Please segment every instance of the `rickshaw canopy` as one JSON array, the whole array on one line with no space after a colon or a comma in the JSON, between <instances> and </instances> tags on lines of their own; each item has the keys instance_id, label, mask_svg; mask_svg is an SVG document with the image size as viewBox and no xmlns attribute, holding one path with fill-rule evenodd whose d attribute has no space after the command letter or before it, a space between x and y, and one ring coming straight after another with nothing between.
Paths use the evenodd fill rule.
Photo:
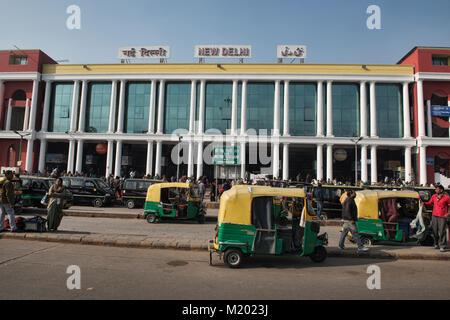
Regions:
<instances>
[{"instance_id":1,"label":"rickshaw canopy","mask_svg":"<svg viewBox=\"0 0 450 320\"><path fill-rule=\"evenodd\" d=\"M291 188L277 188L265 186L260 186L256 187L249 185L245 187L239 187L233 188L224 192L221 197L218 218L218 223L219 227L223 223L227 223L247 225L251 225L251 207L252 199L256 197L270 196L275 197L277 196L282 197L292 197L305 198L306 194L303 189Z\"/></svg>"},{"instance_id":2,"label":"rickshaw canopy","mask_svg":"<svg viewBox=\"0 0 450 320\"><path fill-rule=\"evenodd\" d=\"M402 191L380 190L364 190L360 191L356 191L355 203L358 209L358 218L369 219L378 219L379 213L378 200L383 199L402 198L419 199L419 194L415 191ZM343 203L347 197L345 193L341 198L341 203Z\"/></svg>"},{"instance_id":3,"label":"rickshaw canopy","mask_svg":"<svg viewBox=\"0 0 450 320\"><path fill-rule=\"evenodd\" d=\"M146 197L146 201L153 202L160 202L161 190L161 189L168 188L181 188L188 189L193 186L189 183L175 182L171 183L157 183L152 185L148 188Z\"/></svg>"}]
</instances>

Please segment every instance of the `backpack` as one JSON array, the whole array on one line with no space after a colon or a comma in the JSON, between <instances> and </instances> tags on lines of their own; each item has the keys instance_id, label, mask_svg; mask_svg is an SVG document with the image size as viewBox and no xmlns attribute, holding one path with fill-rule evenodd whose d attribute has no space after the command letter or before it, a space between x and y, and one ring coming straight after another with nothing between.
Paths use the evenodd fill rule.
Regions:
<instances>
[{"instance_id":1,"label":"backpack","mask_svg":"<svg viewBox=\"0 0 450 320\"><path fill-rule=\"evenodd\" d=\"M21 217L15 217L16 230L24 230L25 226L25 219ZM10 223L9 219L5 219L3 227L3 229L11 229Z\"/></svg>"},{"instance_id":2,"label":"backpack","mask_svg":"<svg viewBox=\"0 0 450 320\"><path fill-rule=\"evenodd\" d=\"M47 231L46 225L47 221L47 220L39 216L35 216L35 217L27 219L24 221L25 227L24 225L24 230L27 231L44 232Z\"/></svg>"}]
</instances>

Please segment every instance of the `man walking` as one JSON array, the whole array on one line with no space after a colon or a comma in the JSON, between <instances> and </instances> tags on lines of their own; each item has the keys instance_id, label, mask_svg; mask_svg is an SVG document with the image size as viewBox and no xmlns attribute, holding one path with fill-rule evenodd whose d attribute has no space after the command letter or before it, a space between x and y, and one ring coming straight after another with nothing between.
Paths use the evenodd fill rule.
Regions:
<instances>
[{"instance_id":1,"label":"man walking","mask_svg":"<svg viewBox=\"0 0 450 320\"><path fill-rule=\"evenodd\" d=\"M347 192L347 198L344 202L342 206L343 207L342 212L342 219L344 220L343 229L340 237L339 244L339 249L345 249L344 244L346 236L351 231L352 236L355 240L358 246L358 251L366 251L369 249L362 245L356 226L357 214L357 208L354 199L356 196L356 192L353 190Z\"/></svg>"},{"instance_id":2,"label":"man walking","mask_svg":"<svg viewBox=\"0 0 450 320\"><path fill-rule=\"evenodd\" d=\"M449 216L448 210L450 203L450 197L444 193L444 188L442 185L438 185L435 190L436 193L431 197L430 201L423 204L428 205L433 205L432 220L431 225L434 241L434 248L439 249L443 253L447 248L446 229L447 223L447 219Z\"/></svg>"},{"instance_id":3,"label":"man walking","mask_svg":"<svg viewBox=\"0 0 450 320\"><path fill-rule=\"evenodd\" d=\"M321 220L322 218L321 213L322 215L323 206L324 190L323 192L322 184L318 182L318 186L315 192L315 196L317 205L317 217Z\"/></svg>"},{"instance_id":4,"label":"man walking","mask_svg":"<svg viewBox=\"0 0 450 320\"><path fill-rule=\"evenodd\" d=\"M13 175L12 171L9 170L5 172L6 180L1 187L0 209L1 211L0 228L0 232L4 231L4 224L5 214L6 212L9 216L11 232L16 232L17 230L15 222L14 208L15 198L14 188L14 184L12 183Z\"/></svg>"}]
</instances>

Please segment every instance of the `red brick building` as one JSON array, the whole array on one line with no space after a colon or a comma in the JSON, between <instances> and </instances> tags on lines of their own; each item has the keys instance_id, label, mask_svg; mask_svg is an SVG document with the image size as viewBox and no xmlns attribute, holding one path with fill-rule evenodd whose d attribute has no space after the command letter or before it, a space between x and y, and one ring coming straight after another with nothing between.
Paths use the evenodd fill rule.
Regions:
<instances>
[{"instance_id":1,"label":"red brick building","mask_svg":"<svg viewBox=\"0 0 450 320\"><path fill-rule=\"evenodd\" d=\"M42 117L42 105L44 89L40 82L42 69L43 64L55 64L56 62L43 52L39 50L4 50L0 52L0 130L2 130L0 141L0 166L5 167L15 167L20 159L22 161L21 170L29 170L36 166L37 157L39 150L39 144L35 139L35 132L40 129L40 124ZM28 142L30 138L33 143L29 145ZM20 135L24 136L21 144Z\"/></svg>"},{"instance_id":2,"label":"red brick building","mask_svg":"<svg viewBox=\"0 0 450 320\"><path fill-rule=\"evenodd\" d=\"M426 176L425 180L429 183L440 182L446 186L450 185L450 150L449 146L450 136L450 123L448 115L448 111L450 108L450 48L415 47L404 57L399 62L399 64L414 65L416 83L413 88L413 100L414 134L418 141L418 148L426 153L421 156L420 151L417 158L419 173L425 176L420 170L426 168ZM443 109L446 113L437 113L436 107Z\"/></svg>"}]
</instances>

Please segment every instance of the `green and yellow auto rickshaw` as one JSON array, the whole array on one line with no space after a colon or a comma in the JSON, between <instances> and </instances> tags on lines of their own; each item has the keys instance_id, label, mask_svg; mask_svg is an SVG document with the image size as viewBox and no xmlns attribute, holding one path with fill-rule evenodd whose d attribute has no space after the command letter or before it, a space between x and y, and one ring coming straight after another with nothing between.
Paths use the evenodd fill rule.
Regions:
<instances>
[{"instance_id":1,"label":"green and yellow auto rickshaw","mask_svg":"<svg viewBox=\"0 0 450 320\"><path fill-rule=\"evenodd\" d=\"M357 214L358 218L356 225L359 234L363 245L368 246L380 241L387 241L402 242L415 241L423 245L429 244L431 235L429 231L430 219L429 215L419 203L420 197L419 193L414 191L368 190L356 191L355 201L357 208ZM342 204L345 200L346 194L341 197Z\"/></svg>"},{"instance_id":2,"label":"green and yellow auto rickshaw","mask_svg":"<svg viewBox=\"0 0 450 320\"><path fill-rule=\"evenodd\" d=\"M231 189L223 193L221 198L215 238L209 242L210 264L212 264L212 254L217 253L230 268L240 267L244 257L262 254L269 255L279 255L292 254L300 256L309 256L314 262L323 262L327 256L327 252L324 246L328 244L328 237L326 233L319 236L320 226L319 222L314 221L308 213L306 195L303 189L285 188L261 187L248 186ZM282 225L275 215L275 203L277 198L290 198L290 212L292 216L291 225Z\"/></svg>"},{"instance_id":3,"label":"green and yellow auto rickshaw","mask_svg":"<svg viewBox=\"0 0 450 320\"><path fill-rule=\"evenodd\" d=\"M178 183L159 183L151 185L147 191L144 210L144 216L149 223L154 223L158 222L162 219L178 219L182 220L195 219L200 223L204 223L205 221L206 210L203 204L198 191L198 186L187 183Z\"/></svg>"}]
</instances>

